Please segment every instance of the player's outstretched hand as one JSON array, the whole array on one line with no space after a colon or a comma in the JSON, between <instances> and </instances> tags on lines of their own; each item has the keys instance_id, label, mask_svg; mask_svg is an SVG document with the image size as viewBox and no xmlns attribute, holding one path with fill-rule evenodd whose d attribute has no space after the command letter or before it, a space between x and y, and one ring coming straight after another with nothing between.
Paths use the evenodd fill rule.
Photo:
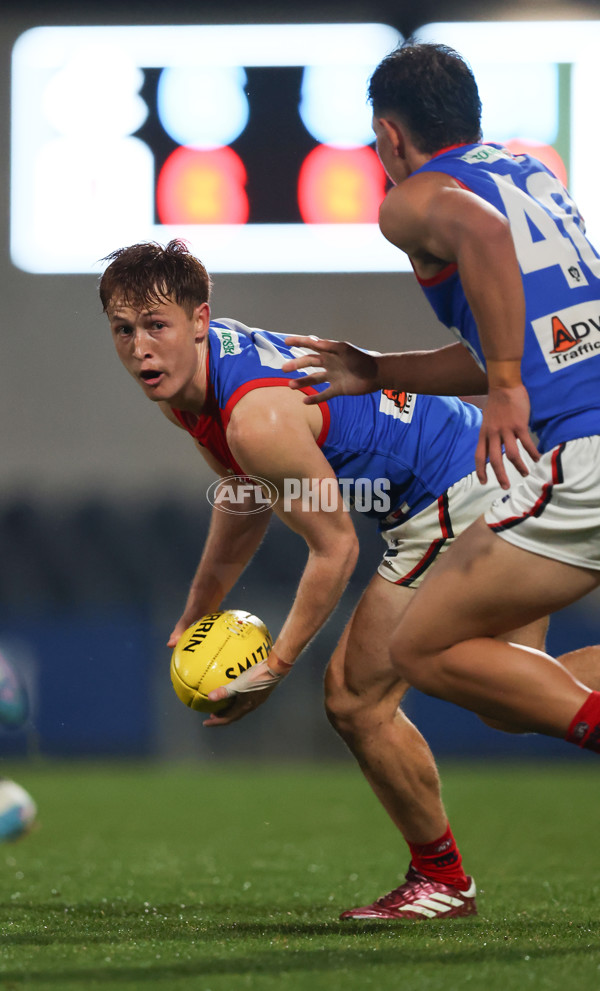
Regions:
<instances>
[{"instance_id":1,"label":"player's outstretched hand","mask_svg":"<svg viewBox=\"0 0 600 991\"><path fill-rule=\"evenodd\" d=\"M476 471L481 484L486 484L486 464L488 460L502 488L506 490L511 486L503 463L503 450L522 476L526 476L529 472L519 449L519 441L535 463L541 458L528 429L530 407L528 393L523 385L509 387L494 387L490 389L483 413L483 419L475 455Z\"/></svg>"},{"instance_id":2,"label":"player's outstretched hand","mask_svg":"<svg viewBox=\"0 0 600 991\"><path fill-rule=\"evenodd\" d=\"M283 363L282 371L287 372L301 370L306 368L317 369L300 378L290 380L290 388L299 389L324 383L330 383L326 389L316 394L305 397L304 402L308 404L320 403L337 395L358 395L377 391L380 387L378 380L378 369L376 357L346 342L339 342L307 336L288 336L285 341L287 346L309 348L311 352Z\"/></svg>"},{"instance_id":3,"label":"player's outstretched hand","mask_svg":"<svg viewBox=\"0 0 600 991\"><path fill-rule=\"evenodd\" d=\"M291 668L272 654L268 658L259 662L241 674L230 683L211 691L207 696L214 701L220 701L228 698L232 700L228 708L212 715L202 724L209 727L229 724L242 718L264 702Z\"/></svg>"}]
</instances>

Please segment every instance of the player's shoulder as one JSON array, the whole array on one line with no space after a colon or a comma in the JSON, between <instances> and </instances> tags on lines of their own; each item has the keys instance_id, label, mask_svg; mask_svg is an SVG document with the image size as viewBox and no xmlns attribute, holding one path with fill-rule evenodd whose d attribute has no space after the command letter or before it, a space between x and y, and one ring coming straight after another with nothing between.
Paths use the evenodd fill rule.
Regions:
<instances>
[{"instance_id":1,"label":"player's shoulder","mask_svg":"<svg viewBox=\"0 0 600 991\"><path fill-rule=\"evenodd\" d=\"M388 192L382 203L382 208L394 209L400 206L404 208L417 208L421 200L425 200L437 195L440 190L456 186L456 180L450 175L440 170L423 171L418 170L397 185L393 186Z\"/></svg>"},{"instance_id":2,"label":"player's shoulder","mask_svg":"<svg viewBox=\"0 0 600 991\"><path fill-rule=\"evenodd\" d=\"M285 335L276 333L257 327L249 326L236 319L230 318L219 318L210 320L209 335L212 342L219 345L219 357L235 357L242 354L247 358L256 360L263 364L269 364L268 355L273 354L283 355L281 362L289 357L289 349L285 345Z\"/></svg>"},{"instance_id":3,"label":"player's shoulder","mask_svg":"<svg viewBox=\"0 0 600 991\"><path fill-rule=\"evenodd\" d=\"M229 317L211 321L209 335L209 371L211 384L219 407L227 410L247 392L262 385L280 384L292 377L294 373L283 373L282 366L292 355L290 349L285 346L285 337L256 327L250 327Z\"/></svg>"},{"instance_id":4,"label":"player's shoulder","mask_svg":"<svg viewBox=\"0 0 600 991\"><path fill-rule=\"evenodd\" d=\"M253 473L268 475L274 469L274 465L281 465L292 460L301 467L304 463L306 447L298 442L298 438L309 439L310 415L314 408L303 405L300 395L285 387L251 389L243 394L230 411L227 421L227 440L237 460Z\"/></svg>"},{"instance_id":5,"label":"player's shoulder","mask_svg":"<svg viewBox=\"0 0 600 991\"><path fill-rule=\"evenodd\" d=\"M220 357L233 357L241 353L251 342L253 329L238 320L231 318L211 319L209 326L209 338L212 343L218 343L220 350Z\"/></svg>"},{"instance_id":6,"label":"player's shoulder","mask_svg":"<svg viewBox=\"0 0 600 991\"><path fill-rule=\"evenodd\" d=\"M400 247L405 240L410 244L421 223L428 219L435 210L435 203L451 189L459 188L459 184L453 177L442 172L428 171L415 173L389 191L381 204L379 215L379 224L382 234Z\"/></svg>"}]
</instances>

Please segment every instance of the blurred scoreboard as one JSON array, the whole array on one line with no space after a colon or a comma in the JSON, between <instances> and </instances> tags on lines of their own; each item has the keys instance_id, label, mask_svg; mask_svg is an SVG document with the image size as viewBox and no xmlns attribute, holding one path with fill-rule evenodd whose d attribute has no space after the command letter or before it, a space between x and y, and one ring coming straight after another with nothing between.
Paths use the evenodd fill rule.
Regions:
<instances>
[{"instance_id":1,"label":"blurred scoreboard","mask_svg":"<svg viewBox=\"0 0 600 991\"><path fill-rule=\"evenodd\" d=\"M298 24L292 25L104 27L39 27L26 32L15 43L12 62L11 257L25 271L48 273L98 272L100 259L115 248L139 241L183 237L212 272L395 271L408 269L408 260L380 235L376 216L388 184L373 147L370 107L366 103L367 82L374 66L403 40L393 28L379 24ZM469 60L478 81L483 105L483 137L538 156L568 185L585 217L592 240L600 244L600 191L597 178L600 136L597 120L596 54L600 41L600 21L490 22L429 24L418 31L419 38L451 44Z\"/></svg>"},{"instance_id":2,"label":"blurred scoreboard","mask_svg":"<svg viewBox=\"0 0 600 991\"><path fill-rule=\"evenodd\" d=\"M11 252L14 264L33 272L96 272L98 259L115 248L138 241L184 237L211 271L326 271L362 268L387 268L395 262L395 253L377 231L377 215L387 181L374 149L366 86L374 66L401 41L395 29L378 24L328 25L287 25L35 28L20 36L13 49Z\"/></svg>"}]
</instances>

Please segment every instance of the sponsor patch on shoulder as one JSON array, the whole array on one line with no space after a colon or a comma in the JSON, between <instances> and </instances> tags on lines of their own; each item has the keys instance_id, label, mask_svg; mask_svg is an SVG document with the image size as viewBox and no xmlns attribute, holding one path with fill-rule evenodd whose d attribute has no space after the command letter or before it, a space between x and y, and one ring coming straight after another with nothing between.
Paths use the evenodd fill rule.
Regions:
<instances>
[{"instance_id":1,"label":"sponsor patch on shoulder","mask_svg":"<svg viewBox=\"0 0 600 991\"><path fill-rule=\"evenodd\" d=\"M489 163L504 160L513 160L513 156L504 149L486 145L482 145L472 149L460 157L460 160L464 161L470 164L481 162Z\"/></svg>"},{"instance_id":2,"label":"sponsor patch on shoulder","mask_svg":"<svg viewBox=\"0 0 600 991\"><path fill-rule=\"evenodd\" d=\"M407 423L411 423L417 398L416 394L390 389L381 391L379 411L387 415L390 415Z\"/></svg>"},{"instance_id":3,"label":"sponsor patch on shoulder","mask_svg":"<svg viewBox=\"0 0 600 991\"><path fill-rule=\"evenodd\" d=\"M600 354L600 301L589 301L556 311L532 321L532 326L550 372L558 371L575 362L582 361Z\"/></svg>"},{"instance_id":4,"label":"sponsor patch on shoulder","mask_svg":"<svg viewBox=\"0 0 600 991\"><path fill-rule=\"evenodd\" d=\"M239 334L235 331L225 328L214 328L217 335L220 341L220 358L229 355L236 355L241 352L241 348Z\"/></svg>"}]
</instances>

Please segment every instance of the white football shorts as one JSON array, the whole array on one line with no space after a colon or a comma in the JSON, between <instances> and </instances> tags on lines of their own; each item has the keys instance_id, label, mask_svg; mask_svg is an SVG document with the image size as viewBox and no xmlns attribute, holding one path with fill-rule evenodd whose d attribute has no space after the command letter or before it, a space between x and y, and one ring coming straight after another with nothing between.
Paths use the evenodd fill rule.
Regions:
<instances>
[{"instance_id":1,"label":"white football shorts","mask_svg":"<svg viewBox=\"0 0 600 991\"><path fill-rule=\"evenodd\" d=\"M493 502L505 494L489 464L487 470L488 484L481 485L475 471L459 480L434 502L413 517L381 533L388 546L377 572L384 578L398 585L415 588L420 585L428 569L440 555L446 551L456 537L487 510ZM504 457L505 467L512 487L523 478L510 462ZM522 449L521 454L531 471L533 463Z\"/></svg>"},{"instance_id":2,"label":"white football shorts","mask_svg":"<svg viewBox=\"0 0 600 991\"><path fill-rule=\"evenodd\" d=\"M530 468L530 473L501 498L495 501L485 514L486 523L499 536L522 549L578 567L600 570L600 436L596 435L573 440L562 444L543 455L539 462Z\"/></svg>"}]
</instances>

